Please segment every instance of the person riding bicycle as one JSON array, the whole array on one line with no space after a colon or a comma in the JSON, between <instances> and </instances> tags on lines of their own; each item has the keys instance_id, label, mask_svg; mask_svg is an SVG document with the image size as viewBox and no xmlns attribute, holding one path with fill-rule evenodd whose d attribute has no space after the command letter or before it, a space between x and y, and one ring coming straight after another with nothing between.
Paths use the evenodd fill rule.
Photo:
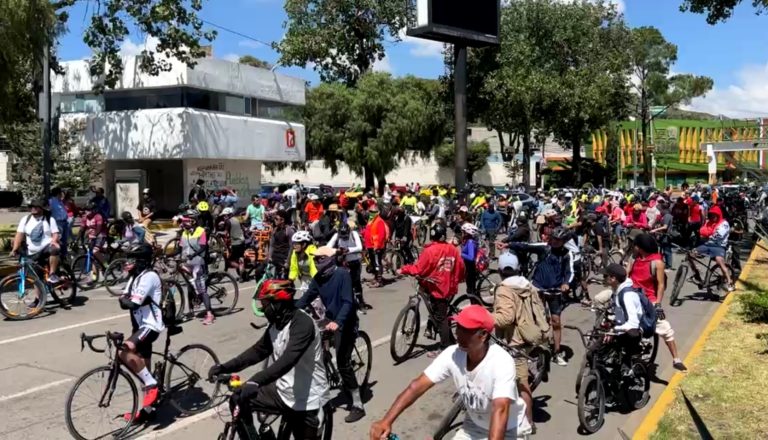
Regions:
<instances>
[{"instance_id":1,"label":"person riding bicycle","mask_svg":"<svg viewBox=\"0 0 768 440\"><path fill-rule=\"evenodd\" d=\"M44 199L36 199L29 202L30 214L21 218L18 225L11 252L12 258L18 255L23 248L28 258L43 267L49 266L48 283L53 284L59 283L60 279L57 274L59 263L60 250L61 246L59 242L60 234L56 220L49 216L44 209L46 205ZM67 310L71 307L67 298L58 298L51 289L52 298L63 308Z\"/></svg>"},{"instance_id":2,"label":"person riding bicycle","mask_svg":"<svg viewBox=\"0 0 768 440\"><path fill-rule=\"evenodd\" d=\"M258 195L252 195L252 203L247 206L246 211L246 215L245 219L249 224L251 230L260 230L264 228L264 223L265 209L263 204L262 204Z\"/></svg>"},{"instance_id":3,"label":"person riding bicycle","mask_svg":"<svg viewBox=\"0 0 768 440\"><path fill-rule=\"evenodd\" d=\"M478 274L477 271L476 259L479 249L478 240L479 230L473 223L464 223L461 227L462 235L460 244L461 248L461 254L466 270L466 288L467 294L474 295L476 291Z\"/></svg>"},{"instance_id":4,"label":"person riding bicycle","mask_svg":"<svg viewBox=\"0 0 768 440\"><path fill-rule=\"evenodd\" d=\"M404 209L398 208L394 208L394 218L393 227L394 235L393 239L400 242L400 251L405 264L412 264L414 260L412 249L413 243L413 225L411 217L405 213Z\"/></svg>"},{"instance_id":5,"label":"person riding bicycle","mask_svg":"<svg viewBox=\"0 0 768 440\"><path fill-rule=\"evenodd\" d=\"M414 276L425 280L419 283L430 295L431 307L434 313L433 317L440 337L440 350L444 350L453 343L448 317L450 300L458 291L459 284L465 279L465 266L459 251L455 246L446 242L447 230L444 225L437 223L430 229L430 242L423 249L415 264L403 266L400 270L400 274ZM431 357L436 357L439 351L430 353Z\"/></svg>"},{"instance_id":6,"label":"person riding bicycle","mask_svg":"<svg viewBox=\"0 0 768 440\"><path fill-rule=\"evenodd\" d=\"M146 232L143 226L137 223L131 213L126 211L121 214L122 225L121 238L115 245L113 242L113 246L120 246L127 243L131 245L136 244L140 244L145 242Z\"/></svg>"},{"instance_id":7,"label":"person riding bicycle","mask_svg":"<svg viewBox=\"0 0 768 440\"><path fill-rule=\"evenodd\" d=\"M561 366L567 366L565 354L561 352L562 326L561 314L565 307L565 300L563 295L570 290L570 286L574 279L573 255L565 246L566 241L571 238L569 232L561 226L554 229L548 237L548 242L532 243L503 242L498 245L501 249L506 247L515 252L530 252L538 254L538 262L531 277L532 284L540 291L550 291L559 290L558 294L552 293L543 296L549 308L551 325L554 337L554 362Z\"/></svg>"},{"instance_id":8,"label":"person riding bicycle","mask_svg":"<svg viewBox=\"0 0 768 440\"><path fill-rule=\"evenodd\" d=\"M311 316L295 306L293 284L288 280L266 280L257 295L269 325L257 342L238 356L222 364L212 366L208 373L209 380L222 374L235 373L269 359L268 365L248 379L230 398L230 409L239 408L239 423L236 427L239 439L258 438L253 422L252 411L281 415L295 439L319 440L319 412L329 399L329 387L323 357L321 334Z\"/></svg>"},{"instance_id":9,"label":"person riding bicycle","mask_svg":"<svg viewBox=\"0 0 768 440\"><path fill-rule=\"evenodd\" d=\"M603 340L603 344L614 342L622 348L622 370L628 370L631 366L631 357L639 351L642 334L640 323L643 313L643 308L639 297L642 293L633 288L633 282L628 276L624 267L616 263L612 263L603 271L610 289L595 296L596 302L605 304L612 301L615 319L613 331L620 334L615 337L606 335Z\"/></svg>"},{"instance_id":10,"label":"person riding bicycle","mask_svg":"<svg viewBox=\"0 0 768 440\"><path fill-rule=\"evenodd\" d=\"M152 261L154 254L154 249L146 243L140 243L133 246L126 255L127 261L123 267L130 277L123 294L118 298L121 309L129 311L132 325L132 335L124 341L122 348L118 353L121 360L142 382L144 386L144 396L141 410L134 416L133 423L140 422L144 415L151 411L152 405L157 401L159 392L156 380L149 369L151 366L152 344L165 329L160 306L162 298L162 282L159 275L152 268ZM131 418L131 413L123 415L127 419Z\"/></svg>"},{"instance_id":11,"label":"person riding bicycle","mask_svg":"<svg viewBox=\"0 0 768 440\"><path fill-rule=\"evenodd\" d=\"M200 213L195 210L189 210L185 213L181 223L182 231L180 242L182 262L189 270L192 276L192 283L198 296L201 298L206 310L206 315L203 321L203 325L209 325L214 323L215 319L213 313L209 295L206 288L207 267L205 256L207 252L208 242L206 230L198 224Z\"/></svg>"},{"instance_id":12,"label":"person riding bicycle","mask_svg":"<svg viewBox=\"0 0 768 440\"><path fill-rule=\"evenodd\" d=\"M628 236L630 239L634 239L634 237L644 231L649 229L649 226L647 218L645 214L643 204L637 203L632 206L632 210L631 214L627 216L624 223L624 227L629 230Z\"/></svg>"},{"instance_id":13,"label":"person riding bicycle","mask_svg":"<svg viewBox=\"0 0 768 440\"><path fill-rule=\"evenodd\" d=\"M418 202L419 202L412 189L408 189L406 194L401 200L399 206L404 210L406 214L411 215L416 214L416 209Z\"/></svg>"},{"instance_id":14,"label":"person riding bicycle","mask_svg":"<svg viewBox=\"0 0 768 440\"><path fill-rule=\"evenodd\" d=\"M312 237L308 231L298 231L292 235L292 250L290 258L289 274L288 279L296 284L297 280L302 291L306 289L315 275L317 271L313 257L317 249Z\"/></svg>"},{"instance_id":15,"label":"person riding bicycle","mask_svg":"<svg viewBox=\"0 0 768 440\"><path fill-rule=\"evenodd\" d=\"M337 266L336 250L330 247L319 247L313 255L314 263L317 268L317 272L310 283L305 295L300 298L297 303L297 308L304 309L311 305L318 297L324 307L324 319L319 322L323 330L334 334L335 357L339 373L342 379L344 389L350 396L352 400L352 405L345 420L348 424L355 422L366 416L360 392L360 386L357 382L351 363L351 356L354 349L359 325L359 319L357 313L357 306L352 289L352 281L349 271Z\"/></svg>"},{"instance_id":16,"label":"person riding bicycle","mask_svg":"<svg viewBox=\"0 0 768 440\"><path fill-rule=\"evenodd\" d=\"M341 255L345 265L350 272L352 283L352 289L358 302L359 307L365 310L369 310L373 308L365 302L363 295L362 278L362 255L363 249L362 240L359 234L351 225L352 219L340 225L339 230L330 240L326 246L337 249L337 253Z\"/></svg>"},{"instance_id":17,"label":"person riding bicycle","mask_svg":"<svg viewBox=\"0 0 768 440\"><path fill-rule=\"evenodd\" d=\"M370 440L386 439L392 430L392 425L404 410L416 402L419 398L436 384L451 378L456 387L459 397L464 404L466 416L453 440L479 440L483 439L512 440L530 432L530 426L527 422L525 402L519 398L513 357L500 345L490 344L490 333L494 331L494 319L490 312L479 305L469 305L453 318L456 323L457 345L453 345L444 351L416 378L398 396L383 418L372 425L369 434Z\"/></svg>"},{"instance_id":18,"label":"person riding bicycle","mask_svg":"<svg viewBox=\"0 0 768 440\"><path fill-rule=\"evenodd\" d=\"M714 258L727 280L727 288L728 292L733 292L735 288L732 281L731 274L726 265L725 259L728 243L730 231L730 224L722 217L722 212L718 205L710 209L707 218L707 222L701 227L699 232L702 238L708 240L694 250L699 254ZM703 284L697 265L691 265L694 272L694 277L697 283Z\"/></svg>"}]
</instances>

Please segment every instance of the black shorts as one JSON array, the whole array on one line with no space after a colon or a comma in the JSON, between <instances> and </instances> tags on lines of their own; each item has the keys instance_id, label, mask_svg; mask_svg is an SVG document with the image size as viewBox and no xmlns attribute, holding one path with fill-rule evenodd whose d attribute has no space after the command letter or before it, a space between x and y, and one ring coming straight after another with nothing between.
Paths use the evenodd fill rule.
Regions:
<instances>
[{"instance_id":1,"label":"black shorts","mask_svg":"<svg viewBox=\"0 0 768 440\"><path fill-rule=\"evenodd\" d=\"M237 261L244 256L244 254L246 247L245 243L241 243L243 244L231 245L230 258L229 256L230 261Z\"/></svg>"},{"instance_id":2,"label":"black shorts","mask_svg":"<svg viewBox=\"0 0 768 440\"><path fill-rule=\"evenodd\" d=\"M134 328L134 333L127 339L135 345L137 353L144 359L151 357L152 351L152 343L157 340L159 336L159 333L148 328L140 328L138 329Z\"/></svg>"},{"instance_id":3,"label":"black shorts","mask_svg":"<svg viewBox=\"0 0 768 440\"><path fill-rule=\"evenodd\" d=\"M560 316L565 307L565 302L562 294L550 294L548 295L542 295L544 299L547 303L549 308L550 314L556 316Z\"/></svg>"}]
</instances>

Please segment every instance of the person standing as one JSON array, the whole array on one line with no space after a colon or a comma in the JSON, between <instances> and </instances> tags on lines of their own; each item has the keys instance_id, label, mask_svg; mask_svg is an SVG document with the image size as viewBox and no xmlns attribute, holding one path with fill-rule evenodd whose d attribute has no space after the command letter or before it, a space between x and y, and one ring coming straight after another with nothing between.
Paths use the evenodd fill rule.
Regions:
<instances>
[{"instance_id":1,"label":"person standing","mask_svg":"<svg viewBox=\"0 0 768 440\"><path fill-rule=\"evenodd\" d=\"M205 263L208 244L206 230L198 224L199 212L195 210L190 210L186 212L181 224L183 231L180 238L180 243L183 264L187 267L192 275L192 284L197 294L200 298L206 310L206 315L203 321L203 325L209 325L214 323L215 319L212 310L212 308L206 285L206 263Z\"/></svg>"},{"instance_id":2,"label":"person standing","mask_svg":"<svg viewBox=\"0 0 768 440\"><path fill-rule=\"evenodd\" d=\"M287 211L279 210L274 217L274 229L270 240L268 261L274 266L276 279L288 279L288 274L289 260L291 253L292 239L295 229L287 223L289 219Z\"/></svg>"},{"instance_id":3,"label":"person standing","mask_svg":"<svg viewBox=\"0 0 768 440\"><path fill-rule=\"evenodd\" d=\"M495 242L497 234L503 223L503 218L500 213L496 211L494 204L490 203L487 209L481 214L481 225L484 232L487 243L491 244ZM489 248L489 254L492 259L495 255L495 248L491 245Z\"/></svg>"},{"instance_id":4,"label":"person standing","mask_svg":"<svg viewBox=\"0 0 768 440\"><path fill-rule=\"evenodd\" d=\"M477 238L479 231L477 227L470 223L464 223L461 227L462 234L461 245L461 255L466 271L466 290L468 295L474 295L476 291L477 277L477 268L475 263L478 251Z\"/></svg>"},{"instance_id":5,"label":"person standing","mask_svg":"<svg viewBox=\"0 0 768 440\"><path fill-rule=\"evenodd\" d=\"M289 219L290 224L294 225L298 225L299 219L297 214L298 200L299 194L298 183L292 187L288 189L283 192L283 200L285 201L286 209L289 215Z\"/></svg>"},{"instance_id":6,"label":"person standing","mask_svg":"<svg viewBox=\"0 0 768 440\"><path fill-rule=\"evenodd\" d=\"M362 278L362 257L363 247L362 240L359 234L352 225L350 225L351 220L340 225L338 233L334 234L326 246L336 248L338 253L341 255L345 265L349 269L352 282L352 288L361 309L366 310L373 309L370 305L365 302L363 295Z\"/></svg>"},{"instance_id":7,"label":"person standing","mask_svg":"<svg viewBox=\"0 0 768 440\"><path fill-rule=\"evenodd\" d=\"M378 206L375 204L371 204L368 210L368 221L364 237L364 244L369 257L369 260L374 277L374 287L383 287L383 263L384 253L389 234L388 228L385 222L379 214Z\"/></svg>"},{"instance_id":8,"label":"person standing","mask_svg":"<svg viewBox=\"0 0 768 440\"><path fill-rule=\"evenodd\" d=\"M246 209L246 216L245 220L250 222L250 230L262 230L264 226L264 219L265 209L262 203L260 203L259 195L252 195L252 202Z\"/></svg>"},{"instance_id":9,"label":"person standing","mask_svg":"<svg viewBox=\"0 0 768 440\"><path fill-rule=\"evenodd\" d=\"M146 187L143 191L142 200L137 208L139 212L139 222L144 228L148 241L154 243L155 241L154 234L150 231L150 227L153 221L156 211L156 204L154 200L151 196L150 189Z\"/></svg>"},{"instance_id":10,"label":"person standing","mask_svg":"<svg viewBox=\"0 0 768 440\"><path fill-rule=\"evenodd\" d=\"M190 191L188 195L188 201L191 206L196 206L199 202L203 201L207 201L207 192L203 185L204 185L204 179L198 179L195 184L195 185Z\"/></svg>"},{"instance_id":11,"label":"person standing","mask_svg":"<svg viewBox=\"0 0 768 440\"><path fill-rule=\"evenodd\" d=\"M61 245L60 250L60 254L62 257L66 257L68 250L69 229L68 224L68 217L66 208L64 204L64 193L61 188L56 187L51 190L51 196L49 200L49 205L51 216L56 222L60 234L60 241Z\"/></svg>"}]
</instances>

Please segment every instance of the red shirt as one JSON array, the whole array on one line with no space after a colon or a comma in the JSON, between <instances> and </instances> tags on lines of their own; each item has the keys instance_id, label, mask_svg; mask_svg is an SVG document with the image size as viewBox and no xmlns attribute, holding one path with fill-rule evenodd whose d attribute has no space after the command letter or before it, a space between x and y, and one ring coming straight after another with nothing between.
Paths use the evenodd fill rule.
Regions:
<instances>
[{"instance_id":1,"label":"red shirt","mask_svg":"<svg viewBox=\"0 0 768 440\"><path fill-rule=\"evenodd\" d=\"M388 237L388 228L385 222L380 216L376 216L366 227L364 235L364 245L366 249L374 249L379 250L385 248Z\"/></svg>"},{"instance_id":2,"label":"red shirt","mask_svg":"<svg viewBox=\"0 0 768 440\"><path fill-rule=\"evenodd\" d=\"M701 205L692 200L689 206L689 223L702 223L702 210Z\"/></svg>"},{"instance_id":3,"label":"red shirt","mask_svg":"<svg viewBox=\"0 0 768 440\"><path fill-rule=\"evenodd\" d=\"M305 211L307 215L307 221L310 223L320 220L324 211L322 203L318 201L310 201L305 207Z\"/></svg>"},{"instance_id":4,"label":"red shirt","mask_svg":"<svg viewBox=\"0 0 768 440\"><path fill-rule=\"evenodd\" d=\"M440 299L453 297L457 292L459 284L465 279L465 266L458 249L453 245L443 242L432 242L425 246L416 263L402 267L402 273L431 279L436 282L421 282L422 286L434 297Z\"/></svg>"},{"instance_id":5,"label":"red shirt","mask_svg":"<svg viewBox=\"0 0 768 440\"><path fill-rule=\"evenodd\" d=\"M636 258L630 271L629 276L633 282L633 286L641 288L652 303L656 303L657 299L656 293L657 285L656 277L652 273L651 264L656 261L661 261L662 257L660 253L655 253L642 258Z\"/></svg>"}]
</instances>

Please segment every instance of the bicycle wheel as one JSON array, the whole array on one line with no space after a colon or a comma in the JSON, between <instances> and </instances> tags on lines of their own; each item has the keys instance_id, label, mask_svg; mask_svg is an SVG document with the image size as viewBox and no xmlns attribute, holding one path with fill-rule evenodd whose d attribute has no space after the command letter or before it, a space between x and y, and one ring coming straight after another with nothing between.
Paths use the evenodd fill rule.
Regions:
<instances>
[{"instance_id":1,"label":"bicycle wheel","mask_svg":"<svg viewBox=\"0 0 768 440\"><path fill-rule=\"evenodd\" d=\"M605 411L605 392L601 381L598 375L594 372L590 372L583 378L579 392L578 399L578 416L581 428L591 434L596 432L603 426Z\"/></svg>"},{"instance_id":2,"label":"bicycle wheel","mask_svg":"<svg viewBox=\"0 0 768 440\"><path fill-rule=\"evenodd\" d=\"M453 405L441 420L433 436L433 440L442 440L452 431L458 428L462 424L462 420L457 421L459 415L464 409L464 405L462 399L457 396Z\"/></svg>"},{"instance_id":3,"label":"bicycle wheel","mask_svg":"<svg viewBox=\"0 0 768 440\"><path fill-rule=\"evenodd\" d=\"M104 280L105 270L103 264L98 260L92 256L89 260L87 255L81 255L76 258L72 264L72 274L77 287L82 291L92 289L98 286Z\"/></svg>"},{"instance_id":4,"label":"bicycle wheel","mask_svg":"<svg viewBox=\"0 0 768 440\"><path fill-rule=\"evenodd\" d=\"M170 299L172 299L176 308L176 321L181 322L184 318L186 302L186 297L185 292L180 283L174 280L163 280L164 286L164 294L168 295Z\"/></svg>"},{"instance_id":5,"label":"bicycle wheel","mask_svg":"<svg viewBox=\"0 0 768 440\"><path fill-rule=\"evenodd\" d=\"M631 375L625 376L622 385L622 390L624 394L624 400L627 410L631 411L643 408L647 404L650 399L649 388L650 390L650 379L647 369L643 363L634 363L631 368Z\"/></svg>"},{"instance_id":6,"label":"bicycle wheel","mask_svg":"<svg viewBox=\"0 0 768 440\"><path fill-rule=\"evenodd\" d=\"M211 383L206 379L208 371L213 365L219 364L219 360L215 353L207 346L200 344L193 344L182 347L174 356L169 357L170 365L166 373L165 385L171 405L184 415L191 415L206 410L213 404L221 386L218 382Z\"/></svg>"},{"instance_id":7,"label":"bicycle wheel","mask_svg":"<svg viewBox=\"0 0 768 440\"><path fill-rule=\"evenodd\" d=\"M410 304L401 310L396 318L391 334L390 343L390 353L393 359L396 363L400 363L408 359L415 347L418 338L420 326L418 306Z\"/></svg>"},{"instance_id":8,"label":"bicycle wheel","mask_svg":"<svg viewBox=\"0 0 768 440\"><path fill-rule=\"evenodd\" d=\"M53 285L49 283L48 286L59 298L66 299L71 303L75 300L77 292L77 285L74 276L70 267L62 262L57 270L57 274L60 280L59 282Z\"/></svg>"},{"instance_id":9,"label":"bicycle wheel","mask_svg":"<svg viewBox=\"0 0 768 440\"><path fill-rule=\"evenodd\" d=\"M532 392L540 385L542 381L546 381L549 369L550 355L546 349L536 347L538 348L533 349L529 355L534 360L528 361L529 373L529 385Z\"/></svg>"},{"instance_id":10,"label":"bicycle wheel","mask_svg":"<svg viewBox=\"0 0 768 440\"><path fill-rule=\"evenodd\" d=\"M466 307L470 305L476 304L477 305L481 304L480 300L476 296L464 294L455 299L452 303L452 307L459 311Z\"/></svg>"},{"instance_id":11,"label":"bicycle wheel","mask_svg":"<svg viewBox=\"0 0 768 440\"><path fill-rule=\"evenodd\" d=\"M401 255L397 252L393 252L389 257L389 269L392 275L396 276L400 274L398 272L403 265L403 259Z\"/></svg>"},{"instance_id":12,"label":"bicycle wheel","mask_svg":"<svg viewBox=\"0 0 768 440\"><path fill-rule=\"evenodd\" d=\"M623 262L624 256L623 252L622 252L618 250L612 250L609 254L608 259L608 263L611 264L611 263L622 264Z\"/></svg>"},{"instance_id":13,"label":"bicycle wheel","mask_svg":"<svg viewBox=\"0 0 768 440\"><path fill-rule=\"evenodd\" d=\"M237 281L231 274L224 272L218 272L207 275L206 283L207 292L210 298L212 310L215 316L222 316L231 313L237 303L239 295L239 289Z\"/></svg>"},{"instance_id":14,"label":"bicycle wheel","mask_svg":"<svg viewBox=\"0 0 768 440\"><path fill-rule=\"evenodd\" d=\"M216 272L224 269L224 257L226 249L226 245L220 237L214 236L209 242L209 258L208 267L211 272Z\"/></svg>"},{"instance_id":15,"label":"bicycle wheel","mask_svg":"<svg viewBox=\"0 0 768 440\"><path fill-rule=\"evenodd\" d=\"M320 432L321 436L321 440L332 440L333 424L333 417L335 410L330 402L324 406L322 410L323 418L319 432Z\"/></svg>"},{"instance_id":16,"label":"bicycle wheel","mask_svg":"<svg viewBox=\"0 0 768 440\"><path fill-rule=\"evenodd\" d=\"M710 267L709 281L707 284L707 293L714 299L723 300L728 294L728 284L727 279L719 265L714 261ZM726 264L726 269L730 275L733 273L730 265Z\"/></svg>"},{"instance_id":17,"label":"bicycle wheel","mask_svg":"<svg viewBox=\"0 0 768 440\"><path fill-rule=\"evenodd\" d=\"M351 357L351 366L354 370L358 385L361 389L367 386L369 380L372 367L373 357L373 347L369 335L363 331L358 331Z\"/></svg>"},{"instance_id":18,"label":"bicycle wheel","mask_svg":"<svg viewBox=\"0 0 768 440\"><path fill-rule=\"evenodd\" d=\"M139 397L136 385L124 370L118 370L115 378L111 366L100 366L87 372L74 384L67 397L65 407L65 419L70 434L76 439L82 440L102 438L121 438L131 426L132 421L139 407ZM82 396L84 400L83 404L74 400ZM126 420L125 414L129 415Z\"/></svg>"},{"instance_id":19,"label":"bicycle wheel","mask_svg":"<svg viewBox=\"0 0 768 440\"><path fill-rule=\"evenodd\" d=\"M0 314L11 320L25 320L33 318L41 313L44 309L47 298L47 287L38 279L30 275L26 275L23 280L18 273L14 273L0 280Z\"/></svg>"},{"instance_id":20,"label":"bicycle wheel","mask_svg":"<svg viewBox=\"0 0 768 440\"><path fill-rule=\"evenodd\" d=\"M106 268L104 278L104 285L106 289L111 295L116 296L122 295L130 279L130 274L123 269L128 260L120 258L112 261Z\"/></svg>"},{"instance_id":21,"label":"bicycle wheel","mask_svg":"<svg viewBox=\"0 0 768 440\"><path fill-rule=\"evenodd\" d=\"M687 264L681 264L677 270L673 283L673 287L669 299L669 303L671 307L676 307L682 304L678 300L679 295L684 284L685 284L689 268Z\"/></svg>"},{"instance_id":22,"label":"bicycle wheel","mask_svg":"<svg viewBox=\"0 0 768 440\"><path fill-rule=\"evenodd\" d=\"M174 256L180 253L181 250L179 238L175 238L166 243L163 249L163 254L166 256Z\"/></svg>"}]
</instances>

